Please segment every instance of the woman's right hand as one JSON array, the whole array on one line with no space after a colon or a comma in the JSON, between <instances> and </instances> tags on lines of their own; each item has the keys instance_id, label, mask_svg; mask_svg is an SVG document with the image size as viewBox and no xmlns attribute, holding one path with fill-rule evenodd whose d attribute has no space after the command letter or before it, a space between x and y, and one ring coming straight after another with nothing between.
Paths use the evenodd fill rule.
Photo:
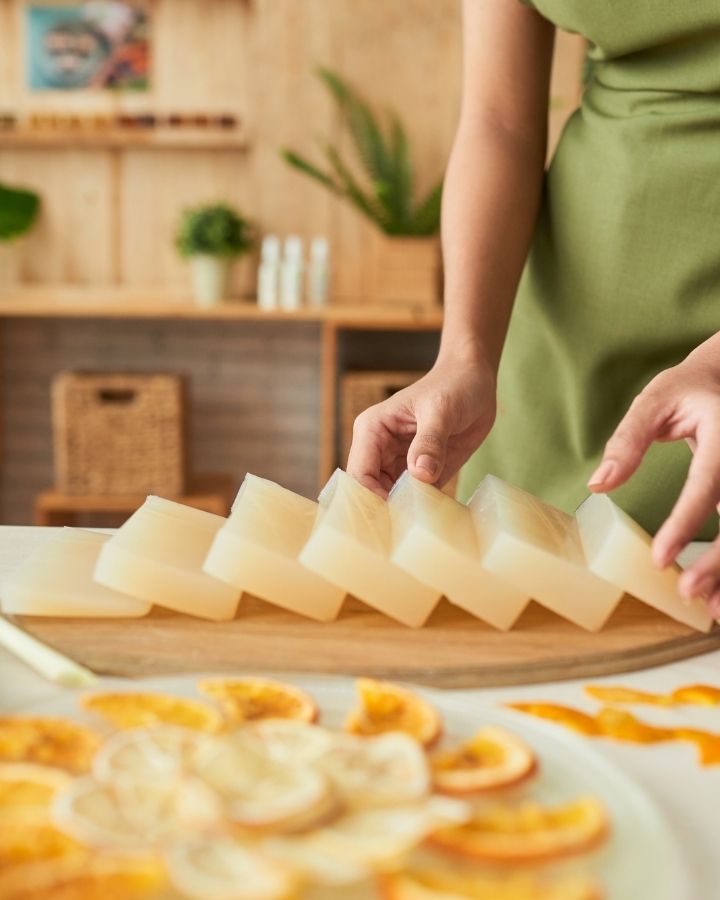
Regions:
<instances>
[{"instance_id":1,"label":"woman's right hand","mask_svg":"<svg viewBox=\"0 0 720 900\"><path fill-rule=\"evenodd\" d=\"M419 480L441 486L454 475L480 445L491 429L495 416L495 374L491 367L476 359L469 361L457 358L438 361L430 371L417 382L359 415L354 424L352 445L347 464L348 473L379 495L386 497L393 484L406 468Z\"/></svg>"}]
</instances>

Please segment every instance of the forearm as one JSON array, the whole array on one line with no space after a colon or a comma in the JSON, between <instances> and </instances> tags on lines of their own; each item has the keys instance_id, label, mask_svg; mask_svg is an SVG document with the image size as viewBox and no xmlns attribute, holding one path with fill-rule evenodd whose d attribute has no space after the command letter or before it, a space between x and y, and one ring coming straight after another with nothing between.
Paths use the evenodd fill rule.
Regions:
<instances>
[{"instance_id":1,"label":"forearm","mask_svg":"<svg viewBox=\"0 0 720 900\"><path fill-rule=\"evenodd\" d=\"M442 217L443 251L445 278L445 321L442 335L440 357L468 356L480 359L496 372L500 358L517 287L527 254L539 206L545 157L546 136L543 128L538 134L515 134L492 120L488 122L461 124L456 138L446 176Z\"/></svg>"},{"instance_id":2,"label":"forearm","mask_svg":"<svg viewBox=\"0 0 720 900\"><path fill-rule=\"evenodd\" d=\"M698 365L703 368L718 387L720 387L720 332L718 332L698 346L697 348L688 355L686 361L694 365Z\"/></svg>"}]
</instances>

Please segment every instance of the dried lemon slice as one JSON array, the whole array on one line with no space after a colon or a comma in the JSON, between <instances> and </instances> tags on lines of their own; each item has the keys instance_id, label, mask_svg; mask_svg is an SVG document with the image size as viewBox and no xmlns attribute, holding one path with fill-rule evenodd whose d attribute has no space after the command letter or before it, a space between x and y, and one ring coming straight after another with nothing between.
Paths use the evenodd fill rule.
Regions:
<instances>
[{"instance_id":1,"label":"dried lemon slice","mask_svg":"<svg viewBox=\"0 0 720 900\"><path fill-rule=\"evenodd\" d=\"M596 885L586 879L573 877L553 882L542 881L520 874L513 874L506 878L486 875L466 875L442 871L406 872L381 876L379 888L384 900L601 900Z\"/></svg>"},{"instance_id":2,"label":"dried lemon slice","mask_svg":"<svg viewBox=\"0 0 720 900\"><path fill-rule=\"evenodd\" d=\"M357 738L347 735L338 735L333 743L316 762L316 766L327 774L344 800L353 807L385 806L410 802L426 796L430 792L431 780L427 759L421 747L415 740L401 733L390 733L371 738Z\"/></svg>"},{"instance_id":3,"label":"dried lemon slice","mask_svg":"<svg viewBox=\"0 0 720 900\"><path fill-rule=\"evenodd\" d=\"M52 807L52 816L58 827L77 840L91 847L106 850L145 854L149 849L193 830L210 829L222 821L222 812L220 800L201 780L189 777L172 781L140 782L119 779L111 784L104 784L90 777L77 779L66 789L58 793Z\"/></svg>"},{"instance_id":4,"label":"dried lemon slice","mask_svg":"<svg viewBox=\"0 0 720 900\"><path fill-rule=\"evenodd\" d=\"M414 738L426 747L432 745L439 737L442 730L442 723L438 712L426 701L411 690L392 683L363 678L357 680L356 684L360 705L349 714L346 724L346 730L354 734L363 735L373 735L389 732L402 732Z\"/></svg>"},{"instance_id":5,"label":"dried lemon slice","mask_svg":"<svg viewBox=\"0 0 720 900\"><path fill-rule=\"evenodd\" d=\"M40 818L46 818L51 803L57 791L69 784L71 777L65 770L32 764L0 764L0 820L5 827L11 822L15 823L36 821Z\"/></svg>"},{"instance_id":6,"label":"dried lemon slice","mask_svg":"<svg viewBox=\"0 0 720 900\"><path fill-rule=\"evenodd\" d=\"M539 862L590 851L603 842L609 833L609 824L604 808L594 797L584 797L557 807L544 807L534 803L527 803L516 806L497 806L477 811L471 821L461 826L438 830L429 839L432 845L441 850L479 861L515 864Z\"/></svg>"},{"instance_id":7,"label":"dried lemon slice","mask_svg":"<svg viewBox=\"0 0 720 900\"><path fill-rule=\"evenodd\" d=\"M198 775L223 798L228 817L238 825L250 828L262 828L293 829L307 827L315 821L326 817L336 805L336 799L328 779L313 768L283 764L271 758L262 751L262 745L253 735L240 733L234 739L225 741L214 754L207 756L198 768Z\"/></svg>"},{"instance_id":8,"label":"dried lemon slice","mask_svg":"<svg viewBox=\"0 0 720 900\"><path fill-rule=\"evenodd\" d=\"M231 723L249 722L266 719L289 719L310 722L316 721L320 712L316 704L307 693L292 685L270 679L258 678L237 679L208 680L199 682L199 689L220 702L223 712Z\"/></svg>"},{"instance_id":9,"label":"dried lemon slice","mask_svg":"<svg viewBox=\"0 0 720 900\"><path fill-rule=\"evenodd\" d=\"M329 825L289 842L274 841L269 844L269 851L278 854L285 852L287 860L301 867L305 865L306 874L311 874L327 883L334 878L338 884L343 876L346 882L372 875L376 871L397 866L409 852L419 845L428 835L441 826L466 821L470 814L470 808L458 801L441 798L432 798L428 801L389 808L364 809L342 816Z\"/></svg>"},{"instance_id":10,"label":"dried lemon slice","mask_svg":"<svg viewBox=\"0 0 720 900\"><path fill-rule=\"evenodd\" d=\"M141 781L146 780L176 778L186 773L194 773L205 758L218 750L218 739L211 735L171 725L158 724L141 728L128 729L112 734L101 746L93 759L93 774L99 781L110 782L119 778L130 778Z\"/></svg>"},{"instance_id":11,"label":"dried lemon slice","mask_svg":"<svg viewBox=\"0 0 720 900\"><path fill-rule=\"evenodd\" d=\"M532 775L537 770L537 761L531 749L521 740L502 728L491 726L479 731L470 739L454 749L438 752L430 758L435 788L442 792L459 795L483 792L518 784Z\"/></svg>"},{"instance_id":12,"label":"dried lemon slice","mask_svg":"<svg viewBox=\"0 0 720 900\"><path fill-rule=\"evenodd\" d=\"M312 764L318 761L336 741L337 736L327 729L306 722L288 719L266 719L249 726L249 731L260 739L265 750L271 758L283 763L294 765Z\"/></svg>"},{"instance_id":13,"label":"dried lemon slice","mask_svg":"<svg viewBox=\"0 0 720 900\"><path fill-rule=\"evenodd\" d=\"M166 865L170 880L182 896L196 900L280 900L290 896L295 886L295 879L281 864L268 858L256 849L250 848L230 839L216 839L211 841L201 841L173 847L166 856Z\"/></svg>"},{"instance_id":14,"label":"dried lemon slice","mask_svg":"<svg viewBox=\"0 0 720 900\"><path fill-rule=\"evenodd\" d=\"M11 762L26 762L58 767L77 772L87 771L94 753L100 741L100 735L85 727L62 719L16 716L0 717L0 761Z\"/></svg>"},{"instance_id":15,"label":"dried lemon slice","mask_svg":"<svg viewBox=\"0 0 720 900\"><path fill-rule=\"evenodd\" d=\"M120 729L136 727L159 723L164 723L207 732L216 732L222 727L223 721L220 712L202 701L157 693L107 693L84 696L80 702L85 709L101 716L112 725Z\"/></svg>"},{"instance_id":16,"label":"dried lemon slice","mask_svg":"<svg viewBox=\"0 0 720 900\"><path fill-rule=\"evenodd\" d=\"M107 858L95 858L85 855L35 863L16 867L0 872L0 896L5 900L107 900L136 900L166 896L163 892L166 881L164 869L158 861L151 859L136 860Z\"/></svg>"}]
</instances>

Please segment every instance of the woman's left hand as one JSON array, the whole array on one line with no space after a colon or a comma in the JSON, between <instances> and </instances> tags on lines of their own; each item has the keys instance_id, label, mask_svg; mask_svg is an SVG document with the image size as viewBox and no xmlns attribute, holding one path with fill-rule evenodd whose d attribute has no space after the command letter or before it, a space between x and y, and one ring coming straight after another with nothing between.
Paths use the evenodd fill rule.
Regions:
<instances>
[{"instance_id":1,"label":"woman's left hand","mask_svg":"<svg viewBox=\"0 0 720 900\"><path fill-rule=\"evenodd\" d=\"M610 491L624 483L635 471L653 441L686 440L693 451L693 457L683 489L670 515L655 536L653 543L653 560L660 569L672 563L720 502L720 333L701 345L680 364L657 375L638 396L606 445L602 461L589 481L589 488L595 492ZM680 580L680 592L686 598L707 596L711 612L720 619L720 536L697 562L685 570Z\"/></svg>"}]
</instances>

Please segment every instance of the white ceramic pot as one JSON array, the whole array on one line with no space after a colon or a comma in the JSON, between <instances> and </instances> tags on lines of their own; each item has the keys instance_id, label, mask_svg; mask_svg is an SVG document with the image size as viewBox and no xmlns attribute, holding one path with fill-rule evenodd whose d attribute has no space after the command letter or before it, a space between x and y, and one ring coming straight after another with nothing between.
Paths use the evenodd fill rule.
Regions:
<instances>
[{"instance_id":1,"label":"white ceramic pot","mask_svg":"<svg viewBox=\"0 0 720 900\"><path fill-rule=\"evenodd\" d=\"M231 263L230 258L207 255L196 255L191 258L193 292L195 301L199 306L208 307L219 305L227 298Z\"/></svg>"}]
</instances>

